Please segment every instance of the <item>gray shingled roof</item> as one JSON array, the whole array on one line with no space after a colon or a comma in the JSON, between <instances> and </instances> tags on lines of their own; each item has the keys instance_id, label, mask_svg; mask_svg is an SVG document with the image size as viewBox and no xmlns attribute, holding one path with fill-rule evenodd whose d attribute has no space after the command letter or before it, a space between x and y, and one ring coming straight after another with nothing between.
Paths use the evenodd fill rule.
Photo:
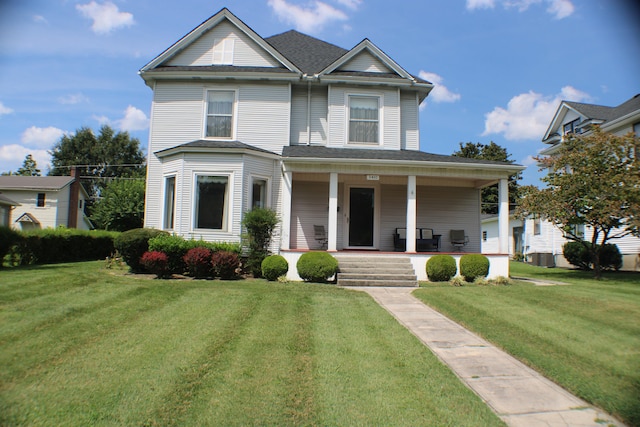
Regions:
<instances>
[{"instance_id":1,"label":"gray shingled roof","mask_svg":"<svg viewBox=\"0 0 640 427\"><path fill-rule=\"evenodd\" d=\"M515 164L504 162L483 160L461 157L435 154L414 150L391 150L369 149L345 148L337 148L321 146L284 146L282 154L283 158L311 158L334 159L388 160L397 161L436 162L466 164L489 165L520 166Z\"/></svg>"},{"instance_id":2,"label":"gray shingled roof","mask_svg":"<svg viewBox=\"0 0 640 427\"><path fill-rule=\"evenodd\" d=\"M160 154L172 150L179 150L183 148L208 149L244 149L263 153L276 154L276 153L243 143L239 141L224 141L202 140L198 140L183 144L156 152L155 154Z\"/></svg>"},{"instance_id":3,"label":"gray shingled roof","mask_svg":"<svg viewBox=\"0 0 640 427\"><path fill-rule=\"evenodd\" d=\"M0 189L5 190L60 190L72 182L75 178L68 176L17 176L0 176Z\"/></svg>"},{"instance_id":4,"label":"gray shingled roof","mask_svg":"<svg viewBox=\"0 0 640 427\"><path fill-rule=\"evenodd\" d=\"M603 120L605 123L617 119L635 111L640 110L640 94L638 94L621 104L615 107L611 107L592 104L565 101L566 104L590 119L596 119Z\"/></svg>"},{"instance_id":5,"label":"gray shingled roof","mask_svg":"<svg viewBox=\"0 0 640 427\"><path fill-rule=\"evenodd\" d=\"M148 71L151 72L191 71L202 72L200 71L213 72L219 72L223 73L230 72L246 72L259 73L263 72L268 73L279 73L297 75L297 74L290 71L283 67L266 67L244 66L218 65L209 65L207 66L160 66Z\"/></svg>"},{"instance_id":6,"label":"gray shingled roof","mask_svg":"<svg viewBox=\"0 0 640 427\"><path fill-rule=\"evenodd\" d=\"M290 61L298 67L302 72L310 75L318 73L349 51L342 48L307 35L293 30L263 39L277 50Z\"/></svg>"},{"instance_id":7,"label":"gray shingled roof","mask_svg":"<svg viewBox=\"0 0 640 427\"><path fill-rule=\"evenodd\" d=\"M8 197L0 193L0 205L16 206L20 205L19 203L14 201Z\"/></svg>"}]
</instances>

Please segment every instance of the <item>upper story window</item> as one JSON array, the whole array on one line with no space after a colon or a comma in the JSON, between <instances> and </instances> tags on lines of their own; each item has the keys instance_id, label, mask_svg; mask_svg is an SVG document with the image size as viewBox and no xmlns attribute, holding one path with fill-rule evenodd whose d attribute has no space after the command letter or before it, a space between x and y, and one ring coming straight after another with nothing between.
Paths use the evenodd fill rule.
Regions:
<instances>
[{"instance_id":1,"label":"upper story window","mask_svg":"<svg viewBox=\"0 0 640 427\"><path fill-rule=\"evenodd\" d=\"M563 135L565 135L573 133L579 133L578 126L580 120L579 118L563 125Z\"/></svg>"},{"instance_id":2,"label":"upper story window","mask_svg":"<svg viewBox=\"0 0 640 427\"><path fill-rule=\"evenodd\" d=\"M45 207L45 193L37 193L37 201L36 206L39 207Z\"/></svg>"},{"instance_id":3,"label":"upper story window","mask_svg":"<svg viewBox=\"0 0 640 427\"><path fill-rule=\"evenodd\" d=\"M205 136L213 138L232 138L234 104L235 100L235 91L213 90L207 91L207 106L206 129Z\"/></svg>"},{"instance_id":4,"label":"upper story window","mask_svg":"<svg viewBox=\"0 0 640 427\"><path fill-rule=\"evenodd\" d=\"M375 144L379 143L379 110L380 98L376 96L349 96L349 137L348 142L353 143L360 143Z\"/></svg>"}]
</instances>

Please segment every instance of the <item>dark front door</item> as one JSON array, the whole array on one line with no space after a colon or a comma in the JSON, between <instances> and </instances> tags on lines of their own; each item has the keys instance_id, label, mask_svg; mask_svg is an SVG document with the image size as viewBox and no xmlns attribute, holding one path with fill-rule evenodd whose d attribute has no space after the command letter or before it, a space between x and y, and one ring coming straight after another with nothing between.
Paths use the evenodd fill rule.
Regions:
<instances>
[{"instance_id":1,"label":"dark front door","mask_svg":"<svg viewBox=\"0 0 640 427\"><path fill-rule=\"evenodd\" d=\"M350 187L349 204L350 209L349 222L349 247L374 247L374 231L375 193L374 188L366 188Z\"/></svg>"}]
</instances>

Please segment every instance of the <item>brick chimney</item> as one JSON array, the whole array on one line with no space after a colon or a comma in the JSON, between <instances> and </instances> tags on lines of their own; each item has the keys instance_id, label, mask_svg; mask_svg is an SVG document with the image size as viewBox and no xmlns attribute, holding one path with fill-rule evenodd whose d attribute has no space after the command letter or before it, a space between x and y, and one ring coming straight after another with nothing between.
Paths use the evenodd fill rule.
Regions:
<instances>
[{"instance_id":1,"label":"brick chimney","mask_svg":"<svg viewBox=\"0 0 640 427\"><path fill-rule=\"evenodd\" d=\"M71 175L74 179L69 187L69 201L68 224L68 228L77 228L78 223L79 209L79 197L80 187L79 174L78 170L76 166L71 166Z\"/></svg>"}]
</instances>

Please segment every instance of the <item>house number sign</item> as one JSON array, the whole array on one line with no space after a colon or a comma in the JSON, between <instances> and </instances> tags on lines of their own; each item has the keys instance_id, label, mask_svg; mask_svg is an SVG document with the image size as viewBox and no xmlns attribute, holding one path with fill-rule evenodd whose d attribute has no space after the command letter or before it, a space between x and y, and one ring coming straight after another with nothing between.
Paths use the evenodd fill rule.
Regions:
<instances>
[{"instance_id":1,"label":"house number sign","mask_svg":"<svg viewBox=\"0 0 640 427\"><path fill-rule=\"evenodd\" d=\"M380 178L379 175L367 175L366 178L369 181L379 181Z\"/></svg>"}]
</instances>

